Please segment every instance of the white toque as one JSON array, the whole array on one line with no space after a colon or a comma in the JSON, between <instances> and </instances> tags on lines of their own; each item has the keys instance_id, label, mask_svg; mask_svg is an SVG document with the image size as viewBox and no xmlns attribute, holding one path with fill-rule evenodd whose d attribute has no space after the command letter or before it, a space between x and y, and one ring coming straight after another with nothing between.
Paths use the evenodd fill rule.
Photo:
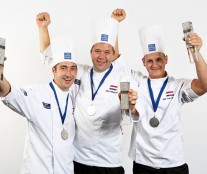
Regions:
<instances>
[{"instance_id":1,"label":"white toque","mask_svg":"<svg viewBox=\"0 0 207 174\"><path fill-rule=\"evenodd\" d=\"M160 52L165 53L164 46L164 33L163 28L159 25L150 25L143 27L139 29L140 45L141 43L142 50L144 55L155 52Z\"/></svg>"},{"instance_id":2,"label":"white toque","mask_svg":"<svg viewBox=\"0 0 207 174\"><path fill-rule=\"evenodd\" d=\"M109 44L114 47L115 47L116 40L118 33L119 27L119 23L118 21L114 19L109 17L110 18L105 18L98 20L94 21L92 25L92 29L91 33L92 37L92 45L96 44L97 43L105 43Z\"/></svg>"},{"instance_id":3,"label":"white toque","mask_svg":"<svg viewBox=\"0 0 207 174\"><path fill-rule=\"evenodd\" d=\"M76 57L74 44L72 38L72 36L68 34L63 34L61 35L56 36L52 38L51 39L51 49L52 67L61 62L65 62L66 61L70 62L77 63L76 61Z\"/></svg>"}]
</instances>

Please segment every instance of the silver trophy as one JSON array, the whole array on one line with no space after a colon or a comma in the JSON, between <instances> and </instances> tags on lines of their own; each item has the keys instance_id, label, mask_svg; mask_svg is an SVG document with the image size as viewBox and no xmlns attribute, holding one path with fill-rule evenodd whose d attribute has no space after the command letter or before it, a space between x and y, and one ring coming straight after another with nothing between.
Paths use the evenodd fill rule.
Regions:
<instances>
[{"instance_id":1,"label":"silver trophy","mask_svg":"<svg viewBox=\"0 0 207 174\"><path fill-rule=\"evenodd\" d=\"M0 36L0 65L4 65L5 51L5 38L1 38ZM0 72L0 80L3 81L3 73Z\"/></svg>"},{"instance_id":2,"label":"silver trophy","mask_svg":"<svg viewBox=\"0 0 207 174\"><path fill-rule=\"evenodd\" d=\"M197 62L198 60L199 62L199 58L197 48L196 46L192 46L188 41L188 38L189 34L193 32L193 29L192 22L188 21L184 23L182 23L182 26L185 39L187 49L190 63L194 63L193 55L191 54L190 49L192 49L193 47L195 54Z\"/></svg>"},{"instance_id":3,"label":"silver trophy","mask_svg":"<svg viewBox=\"0 0 207 174\"><path fill-rule=\"evenodd\" d=\"M4 65L5 49L5 38L1 38L0 36L0 64L3 65Z\"/></svg>"},{"instance_id":4,"label":"silver trophy","mask_svg":"<svg viewBox=\"0 0 207 174\"><path fill-rule=\"evenodd\" d=\"M130 87L130 82L120 82L121 99L121 106L122 120L123 118L122 123L124 125L126 125L131 123L131 114L129 100L129 96L128 92Z\"/></svg>"}]
</instances>

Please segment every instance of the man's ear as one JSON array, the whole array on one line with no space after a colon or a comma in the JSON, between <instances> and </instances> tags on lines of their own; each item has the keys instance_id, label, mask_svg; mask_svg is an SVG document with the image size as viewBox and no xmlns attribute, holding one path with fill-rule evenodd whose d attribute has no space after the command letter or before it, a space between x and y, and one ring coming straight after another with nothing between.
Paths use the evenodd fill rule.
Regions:
<instances>
[{"instance_id":1,"label":"man's ear","mask_svg":"<svg viewBox=\"0 0 207 174\"><path fill-rule=\"evenodd\" d=\"M52 73L54 74L56 70L56 68L54 67L52 67Z\"/></svg>"},{"instance_id":2,"label":"man's ear","mask_svg":"<svg viewBox=\"0 0 207 174\"><path fill-rule=\"evenodd\" d=\"M143 56L142 60L144 67L145 65L145 58Z\"/></svg>"},{"instance_id":3,"label":"man's ear","mask_svg":"<svg viewBox=\"0 0 207 174\"><path fill-rule=\"evenodd\" d=\"M166 65L168 62L168 56L166 54L165 57Z\"/></svg>"}]
</instances>

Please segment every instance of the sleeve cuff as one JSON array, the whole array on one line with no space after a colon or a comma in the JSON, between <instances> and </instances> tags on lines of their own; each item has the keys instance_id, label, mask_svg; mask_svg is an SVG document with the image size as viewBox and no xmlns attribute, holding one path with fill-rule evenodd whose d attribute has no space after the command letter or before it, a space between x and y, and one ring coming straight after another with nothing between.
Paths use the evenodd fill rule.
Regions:
<instances>
[{"instance_id":1,"label":"sleeve cuff","mask_svg":"<svg viewBox=\"0 0 207 174\"><path fill-rule=\"evenodd\" d=\"M197 99L199 96L193 91L191 87L192 81L188 82L190 83L187 83L186 87L186 91L191 98L193 99Z\"/></svg>"},{"instance_id":2,"label":"sleeve cuff","mask_svg":"<svg viewBox=\"0 0 207 174\"><path fill-rule=\"evenodd\" d=\"M51 46L49 46L43 51L45 52L40 52L41 62L43 65L49 66L52 62L52 58L51 54L52 56L51 50Z\"/></svg>"},{"instance_id":3,"label":"sleeve cuff","mask_svg":"<svg viewBox=\"0 0 207 174\"><path fill-rule=\"evenodd\" d=\"M11 90L7 96L3 97L1 96L0 100L3 101L8 100L6 101L12 100L17 97L18 97L18 93L14 91L18 91L18 88L15 87L11 85Z\"/></svg>"}]
</instances>

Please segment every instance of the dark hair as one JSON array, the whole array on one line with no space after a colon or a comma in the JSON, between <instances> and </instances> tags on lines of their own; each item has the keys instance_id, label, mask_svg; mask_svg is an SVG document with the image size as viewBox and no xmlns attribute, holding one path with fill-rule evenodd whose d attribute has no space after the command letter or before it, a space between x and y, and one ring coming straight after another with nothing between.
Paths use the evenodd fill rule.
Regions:
<instances>
[{"instance_id":1,"label":"dark hair","mask_svg":"<svg viewBox=\"0 0 207 174\"><path fill-rule=\"evenodd\" d=\"M54 66L52 67L56 70L58 65L60 64L58 63Z\"/></svg>"}]
</instances>

